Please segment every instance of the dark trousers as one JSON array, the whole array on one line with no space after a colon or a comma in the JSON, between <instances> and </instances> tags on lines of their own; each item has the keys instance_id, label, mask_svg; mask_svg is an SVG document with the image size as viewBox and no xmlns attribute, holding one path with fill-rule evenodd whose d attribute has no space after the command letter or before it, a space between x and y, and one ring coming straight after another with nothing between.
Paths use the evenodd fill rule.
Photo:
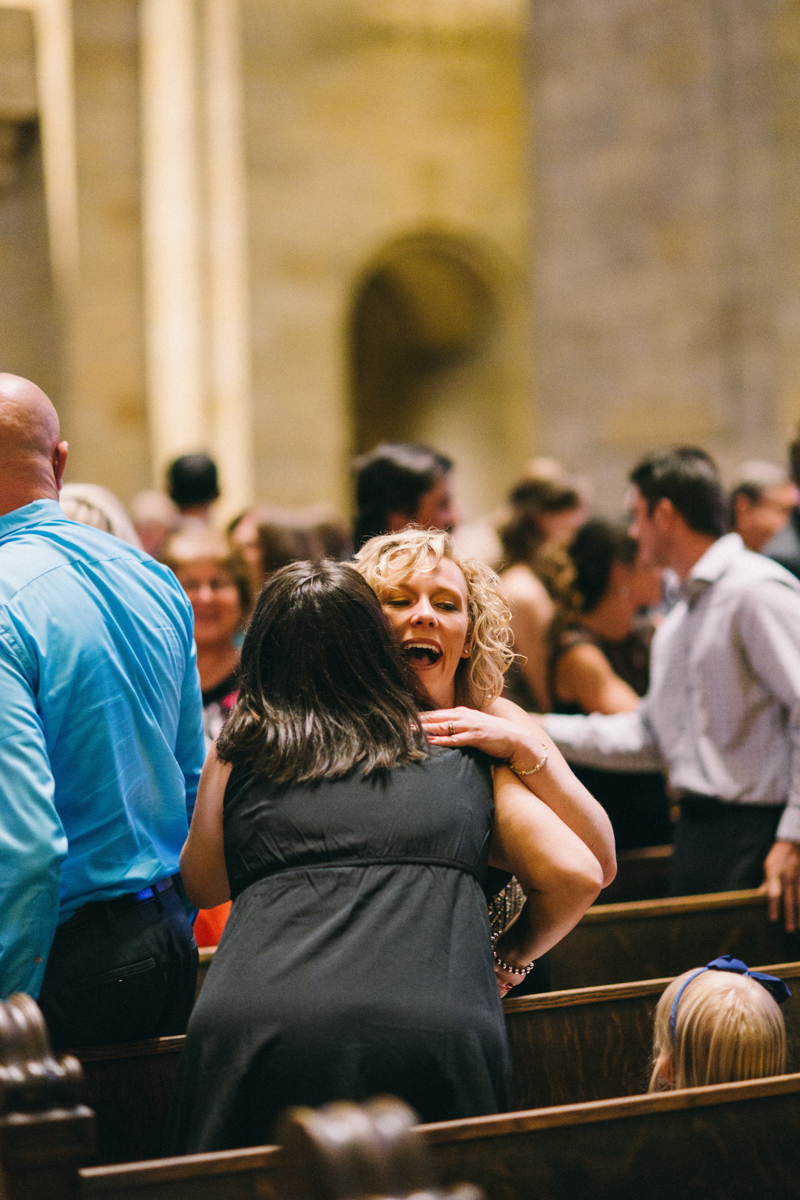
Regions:
<instances>
[{"instance_id":1,"label":"dark trousers","mask_svg":"<svg viewBox=\"0 0 800 1200\"><path fill-rule=\"evenodd\" d=\"M774 841L778 823L784 810L783 806L765 806L725 803L711 797L685 796L681 802L681 816L675 827L671 895L688 895L759 887L764 882L764 861Z\"/></svg>"},{"instance_id":2,"label":"dark trousers","mask_svg":"<svg viewBox=\"0 0 800 1200\"><path fill-rule=\"evenodd\" d=\"M87 904L57 929L38 1002L47 1022L53 1047L59 1049L99 1045L184 1033L194 1001L198 958L192 928L176 886L152 898L134 903L98 902Z\"/></svg>"}]
</instances>

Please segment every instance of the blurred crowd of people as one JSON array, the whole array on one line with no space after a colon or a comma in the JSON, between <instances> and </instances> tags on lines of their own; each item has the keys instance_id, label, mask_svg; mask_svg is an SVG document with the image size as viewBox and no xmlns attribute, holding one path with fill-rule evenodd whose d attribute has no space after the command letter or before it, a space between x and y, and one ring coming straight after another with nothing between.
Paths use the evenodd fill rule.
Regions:
<instances>
[{"instance_id":1,"label":"blurred crowd of people","mask_svg":"<svg viewBox=\"0 0 800 1200\"><path fill-rule=\"evenodd\" d=\"M592 514L590 486L553 459L536 458L510 489L502 510L462 525L454 493L454 463L445 455L423 444L384 444L354 461L353 521L347 521L320 505L291 510L257 503L220 529L213 515L220 491L216 465L206 452L182 456L168 467L164 489L140 493L126 510L118 499L98 485L65 484L60 500L66 514L139 546L172 568L192 604L207 744L210 748L236 702L240 647L250 611L266 580L289 562L328 559L345 562L372 537L414 527L449 531L459 552L480 559L499 573L500 590L509 608L515 658L506 678L506 696L531 713L606 715L635 712L650 685L650 648L655 630L680 597L683 582L671 567L644 560L621 503L617 520ZM725 530L738 534L747 550L767 555L800 577L800 441L789 448L789 467L753 460L738 467L725 500ZM611 763L573 761L573 770L610 814L619 851L669 842L681 797L668 784L668 763L647 770ZM201 915L200 937L216 942L220 922L206 928Z\"/></svg>"}]
</instances>

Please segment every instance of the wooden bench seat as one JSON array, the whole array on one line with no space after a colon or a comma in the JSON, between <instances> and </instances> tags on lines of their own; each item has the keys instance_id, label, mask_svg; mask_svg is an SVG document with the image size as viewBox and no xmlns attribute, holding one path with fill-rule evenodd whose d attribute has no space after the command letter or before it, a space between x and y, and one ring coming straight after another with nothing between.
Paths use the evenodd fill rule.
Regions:
<instances>
[{"instance_id":1,"label":"wooden bench seat","mask_svg":"<svg viewBox=\"0 0 800 1200\"><path fill-rule=\"evenodd\" d=\"M670 978L557 992L503 1001L514 1069L513 1103L516 1110L634 1095L647 1089L655 1005ZM101 1161L109 1163L156 1157L162 1153L164 1126L183 1040L182 1036L81 1051L85 1080L83 1099L96 1112ZM800 961L759 968L786 979L794 995L781 1007L787 1026L790 1068L800 1068Z\"/></svg>"},{"instance_id":2,"label":"wooden bench seat","mask_svg":"<svg viewBox=\"0 0 800 1200\"><path fill-rule=\"evenodd\" d=\"M672 976L729 952L748 963L785 962L800 960L800 933L788 934L780 923L768 921L766 896L755 890L741 891L609 905L596 905L589 909L577 926L549 953L552 988L558 990L580 988Z\"/></svg>"},{"instance_id":3,"label":"wooden bench seat","mask_svg":"<svg viewBox=\"0 0 800 1200\"><path fill-rule=\"evenodd\" d=\"M429 1142L440 1182L463 1178L485 1189L488 1200L740 1200L763 1196L787 1198L800 1195L800 1073L768 1079L539 1110L422 1127Z\"/></svg>"},{"instance_id":4,"label":"wooden bench seat","mask_svg":"<svg viewBox=\"0 0 800 1200\"><path fill-rule=\"evenodd\" d=\"M800 1073L770 1079L537 1110L419 1127L429 1146L439 1183L452 1184L467 1180L484 1188L488 1200L740 1200L765 1195L784 1198L800 1195ZM81 1196L87 1200L285 1200L279 1189L280 1151L272 1146L80 1171Z\"/></svg>"},{"instance_id":5,"label":"wooden bench seat","mask_svg":"<svg viewBox=\"0 0 800 1200\"><path fill-rule=\"evenodd\" d=\"M567 990L503 1001L514 1070L513 1105L516 1110L634 1095L646 1091L649 1079L655 1005L671 978L666 978L583 989ZM790 1070L800 1070L800 961L759 968L786 980L793 995L780 1007L786 1021Z\"/></svg>"}]
</instances>

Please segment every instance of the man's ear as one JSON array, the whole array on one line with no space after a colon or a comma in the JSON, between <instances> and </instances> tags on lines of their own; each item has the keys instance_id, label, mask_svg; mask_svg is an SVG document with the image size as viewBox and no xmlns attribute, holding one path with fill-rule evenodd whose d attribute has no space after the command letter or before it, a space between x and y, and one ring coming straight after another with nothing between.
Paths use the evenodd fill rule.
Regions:
<instances>
[{"instance_id":1,"label":"man's ear","mask_svg":"<svg viewBox=\"0 0 800 1200\"><path fill-rule=\"evenodd\" d=\"M734 524L736 524L749 513L750 510L755 506L753 501L745 494L740 493L735 497L734 504Z\"/></svg>"},{"instance_id":2,"label":"man's ear","mask_svg":"<svg viewBox=\"0 0 800 1200\"><path fill-rule=\"evenodd\" d=\"M653 510L652 519L657 525L661 529L669 528L672 524L677 513L672 501L665 497L661 497L657 502Z\"/></svg>"},{"instance_id":3,"label":"man's ear","mask_svg":"<svg viewBox=\"0 0 800 1200\"><path fill-rule=\"evenodd\" d=\"M68 443L62 440L53 451L52 464L56 486L59 491L61 490L68 454Z\"/></svg>"}]
</instances>

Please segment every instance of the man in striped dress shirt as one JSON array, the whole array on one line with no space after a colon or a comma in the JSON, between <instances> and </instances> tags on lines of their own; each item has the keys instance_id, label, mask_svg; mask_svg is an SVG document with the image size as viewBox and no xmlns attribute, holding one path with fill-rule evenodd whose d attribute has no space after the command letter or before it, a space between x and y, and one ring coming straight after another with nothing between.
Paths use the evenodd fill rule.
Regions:
<instances>
[{"instance_id":1,"label":"man in striped dress shirt","mask_svg":"<svg viewBox=\"0 0 800 1200\"><path fill-rule=\"evenodd\" d=\"M689 894L760 886L766 879L772 919L778 919L782 898L787 930L800 926L800 582L773 560L747 550L736 533L725 534L725 502L715 463L701 449L679 448L646 459L631 472L632 535L638 539L643 564L672 568L682 580L681 598L659 628L653 640L650 689L635 712L584 716L547 715L544 726L570 761L620 771L666 768L681 799L681 814L675 830L673 894Z\"/></svg>"}]
</instances>

